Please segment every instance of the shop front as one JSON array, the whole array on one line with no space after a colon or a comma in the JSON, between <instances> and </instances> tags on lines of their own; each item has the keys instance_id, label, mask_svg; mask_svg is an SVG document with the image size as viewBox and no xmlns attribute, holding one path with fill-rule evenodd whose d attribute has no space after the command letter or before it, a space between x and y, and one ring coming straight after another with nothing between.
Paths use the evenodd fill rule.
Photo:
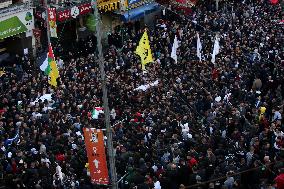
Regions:
<instances>
[{"instance_id":1,"label":"shop front","mask_svg":"<svg viewBox=\"0 0 284 189\"><path fill-rule=\"evenodd\" d=\"M87 31L88 33L88 29L86 26L87 18L90 16L92 16L92 9L91 4L90 2L87 2L79 4L69 7L61 9L57 9L57 24L60 25L70 22L69 26L67 29L70 29L74 34L74 31L77 38L83 38ZM60 33L62 30L59 28L58 32ZM64 34L65 33L69 31L67 30L68 31L65 30ZM72 27L73 25L73 29Z\"/></svg>"},{"instance_id":2,"label":"shop front","mask_svg":"<svg viewBox=\"0 0 284 189\"><path fill-rule=\"evenodd\" d=\"M33 10L31 9L27 9L29 10L22 11L15 14L2 14L2 16L0 11L0 48L1 46L0 53L0 62L11 55L19 54L17 55L32 54L33 52L33 48L35 44L34 43L35 41L33 36L34 22Z\"/></svg>"},{"instance_id":3,"label":"shop front","mask_svg":"<svg viewBox=\"0 0 284 189\"><path fill-rule=\"evenodd\" d=\"M159 4L152 0L128 0L128 7L122 12L121 19L124 22L132 22L137 24L138 21L141 24L139 25L147 24L148 26L152 26L153 22L154 24L153 20L157 14L158 16L160 12L160 8Z\"/></svg>"},{"instance_id":4,"label":"shop front","mask_svg":"<svg viewBox=\"0 0 284 189\"><path fill-rule=\"evenodd\" d=\"M91 3L85 1L81 3L77 3L75 6L62 7L55 5L50 6L53 11L55 15L56 29L55 28L56 34L51 36L51 41L54 45L59 44L68 46L72 43L81 39L85 39L87 37L92 34L93 26L89 24L91 23L90 18L93 20ZM46 24L45 21L46 17L45 10L46 9L38 7L35 14L36 16L36 26L42 33L41 37L41 41L43 44L47 44Z\"/></svg>"}]
</instances>

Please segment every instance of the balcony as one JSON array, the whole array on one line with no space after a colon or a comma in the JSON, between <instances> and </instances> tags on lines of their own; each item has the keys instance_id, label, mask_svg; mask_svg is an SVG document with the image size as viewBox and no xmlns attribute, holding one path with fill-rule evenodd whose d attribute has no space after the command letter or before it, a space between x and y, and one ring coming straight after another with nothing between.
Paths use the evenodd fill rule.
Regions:
<instances>
[{"instance_id":1,"label":"balcony","mask_svg":"<svg viewBox=\"0 0 284 189\"><path fill-rule=\"evenodd\" d=\"M30 3L33 1L20 1L22 2L13 3L15 4L10 4L10 5L6 7L0 8L0 18L3 17L10 15L12 15L16 13L21 12L28 10L32 8L32 4ZM6 0L1 1L1 0L0 1L0 5L2 1L4 4Z\"/></svg>"}]
</instances>

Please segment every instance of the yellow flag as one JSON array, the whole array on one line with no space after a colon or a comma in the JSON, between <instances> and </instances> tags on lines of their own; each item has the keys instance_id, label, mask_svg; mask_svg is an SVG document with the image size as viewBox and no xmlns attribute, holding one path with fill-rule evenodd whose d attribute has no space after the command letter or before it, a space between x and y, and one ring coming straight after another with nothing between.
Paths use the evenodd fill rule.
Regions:
<instances>
[{"instance_id":1,"label":"yellow flag","mask_svg":"<svg viewBox=\"0 0 284 189\"><path fill-rule=\"evenodd\" d=\"M53 60L54 61L50 62L51 72L50 70L49 77L50 77L49 80L49 84L55 87L57 87L57 83L56 79L59 78L59 74L57 66L55 61Z\"/></svg>"},{"instance_id":2,"label":"yellow flag","mask_svg":"<svg viewBox=\"0 0 284 189\"><path fill-rule=\"evenodd\" d=\"M140 56L141 60L142 67L143 71L145 69L145 65L151 62L153 62L153 59L151 50L149 42L149 38L147 34L147 31L145 31L142 37L139 42L139 44L136 49L135 53Z\"/></svg>"},{"instance_id":3,"label":"yellow flag","mask_svg":"<svg viewBox=\"0 0 284 189\"><path fill-rule=\"evenodd\" d=\"M4 74L5 76L5 72L4 68L2 69L0 69L0 76L1 78Z\"/></svg>"},{"instance_id":4,"label":"yellow flag","mask_svg":"<svg viewBox=\"0 0 284 189\"><path fill-rule=\"evenodd\" d=\"M56 79L59 78L59 73L55 60L51 44L49 45L48 60L48 67L47 67L45 72L47 72L45 73L49 76L49 80L48 83L53 86L56 87L57 87L57 83Z\"/></svg>"}]
</instances>

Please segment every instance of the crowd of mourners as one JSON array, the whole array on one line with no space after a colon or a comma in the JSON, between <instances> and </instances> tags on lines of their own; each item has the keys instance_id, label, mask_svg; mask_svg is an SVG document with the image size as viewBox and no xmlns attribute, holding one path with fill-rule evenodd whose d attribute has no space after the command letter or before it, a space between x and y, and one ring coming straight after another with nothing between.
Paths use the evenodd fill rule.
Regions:
<instances>
[{"instance_id":1,"label":"crowd of mourners","mask_svg":"<svg viewBox=\"0 0 284 189\"><path fill-rule=\"evenodd\" d=\"M130 25L124 24L123 35L122 42L114 37L109 41L111 46L105 54L105 66L116 162L116 169L118 178L125 176L119 188L157 189L212 188L239 189L284 188L284 126L282 122L284 98L284 29L280 21L283 20L280 4L273 5L265 0L251 2L233 0L225 6L220 6L218 11L214 10L214 5L197 7L193 14L188 16L181 16L168 11L156 20L153 28L145 26L138 30ZM65 52L65 59L57 59L60 75L57 88L53 88L48 85L48 78L27 60L22 66L16 64L1 77L0 116L1 143L0 148L0 180L2 188L59 189L79 188L77 189L104 188L93 184L90 180L82 128L104 128L104 113L99 114L98 118L92 119L90 112L96 107L103 107L102 91L97 57L93 51L95 44L89 41L72 53L56 50L57 55ZM140 58L134 52L145 29L148 33L153 54L154 62L146 66L146 71L141 69ZM216 57L215 65L210 61L216 34L220 37L220 52ZM170 56L175 34L179 39L179 47L177 51L178 62L174 61ZM197 31L202 44L202 62L196 55ZM36 100L46 94L52 94L52 100ZM152 84L143 89L137 89L140 85ZM61 166L62 176L59 175L57 166ZM119 32L112 35L119 36Z\"/></svg>"}]
</instances>

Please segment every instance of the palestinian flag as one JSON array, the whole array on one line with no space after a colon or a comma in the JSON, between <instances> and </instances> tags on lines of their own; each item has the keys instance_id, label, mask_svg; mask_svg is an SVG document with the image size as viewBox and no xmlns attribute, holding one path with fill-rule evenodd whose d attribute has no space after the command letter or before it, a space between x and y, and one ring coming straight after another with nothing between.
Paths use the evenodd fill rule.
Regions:
<instances>
[{"instance_id":1,"label":"palestinian flag","mask_svg":"<svg viewBox=\"0 0 284 189\"><path fill-rule=\"evenodd\" d=\"M59 73L55 59L52 48L51 43L49 46L49 52L47 53L47 57L40 67L41 70L45 72L43 73L49 77L49 84L55 87L57 86L57 82L56 79L59 78Z\"/></svg>"},{"instance_id":2,"label":"palestinian flag","mask_svg":"<svg viewBox=\"0 0 284 189\"><path fill-rule=\"evenodd\" d=\"M47 70L48 64L48 57L47 59L48 53L43 53L45 54L40 57L41 60L38 62L42 65L40 65L40 70L44 72L45 72L46 68Z\"/></svg>"},{"instance_id":3,"label":"palestinian flag","mask_svg":"<svg viewBox=\"0 0 284 189\"><path fill-rule=\"evenodd\" d=\"M98 119L99 115L99 114L104 113L103 108L101 107L95 107L92 111L91 115L92 113L91 117L92 115L92 119Z\"/></svg>"}]
</instances>

